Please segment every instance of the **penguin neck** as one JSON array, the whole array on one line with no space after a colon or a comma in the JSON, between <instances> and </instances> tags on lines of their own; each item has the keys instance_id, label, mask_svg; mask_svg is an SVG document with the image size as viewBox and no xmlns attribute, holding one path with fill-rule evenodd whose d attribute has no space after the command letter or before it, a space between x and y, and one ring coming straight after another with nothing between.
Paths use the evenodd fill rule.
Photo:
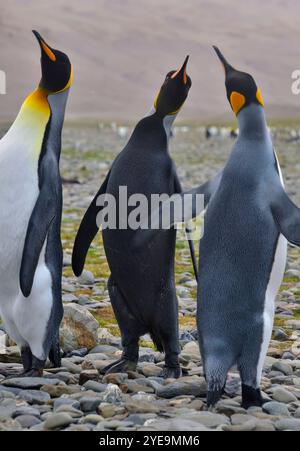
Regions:
<instances>
[{"instance_id":1,"label":"penguin neck","mask_svg":"<svg viewBox=\"0 0 300 451\"><path fill-rule=\"evenodd\" d=\"M48 142L51 142L51 146L58 158L60 157L61 147L61 137L64 120L65 112L69 91L68 89L62 92L48 96L48 101L50 106L51 112L51 116L48 127L48 136L47 138Z\"/></svg>"},{"instance_id":2,"label":"penguin neck","mask_svg":"<svg viewBox=\"0 0 300 451\"><path fill-rule=\"evenodd\" d=\"M250 104L250 105L243 109L241 111L238 115L239 135L240 136L247 139L266 140L270 140L270 136L266 121L264 110L262 106L254 104Z\"/></svg>"},{"instance_id":3,"label":"penguin neck","mask_svg":"<svg viewBox=\"0 0 300 451\"><path fill-rule=\"evenodd\" d=\"M172 126L177 116L177 114L168 115L163 117L159 116L154 106L150 109L150 110L146 116L147 117L153 116L158 117L161 119L162 123L166 133L168 141L169 141L170 135L171 137Z\"/></svg>"}]
</instances>

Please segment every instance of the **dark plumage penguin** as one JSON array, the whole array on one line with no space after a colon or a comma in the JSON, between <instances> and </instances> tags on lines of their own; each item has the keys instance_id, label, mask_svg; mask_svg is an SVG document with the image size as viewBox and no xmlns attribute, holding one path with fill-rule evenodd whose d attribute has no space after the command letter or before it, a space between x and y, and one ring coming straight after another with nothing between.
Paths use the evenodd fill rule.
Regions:
<instances>
[{"instance_id":1,"label":"dark plumage penguin","mask_svg":"<svg viewBox=\"0 0 300 451\"><path fill-rule=\"evenodd\" d=\"M42 79L37 89L26 98L15 121L7 133L0 141L0 272L0 311L7 333L20 346L25 375L33 376L41 375L48 355L55 366L60 366L59 327L63 313L61 296L62 252L60 233L62 206L62 193L59 169L59 162L61 147L61 134L68 94L72 81L72 67L68 57L63 53L48 46L43 38L34 31L41 48L41 57Z\"/></svg>"},{"instance_id":2,"label":"dark plumage penguin","mask_svg":"<svg viewBox=\"0 0 300 451\"><path fill-rule=\"evenodd\" d=\"M152 244L135 252L132 244L136 234L143 234L143 230L124 230L120 228L115 230L103 230L103 241L111 273L108 284L109 294L116 318L121 331L123 350L123 354L120 360L105 370L111 372L117 372L135 369L138 361L139 345L139 338L146 333L150 333L153 340L158 349L165 352L165 368L163 373L165 377L178 377L181 373L178 358L179 351L178 330L178 309L174 277L174 266L176 230L160 231ZM151 110L148 116L143 118L136 126L126 146L115 160L109 173L84 217L76 238L73 254L73 269L76 276L81 274L89 247L98 230L96 218L101 208L96 205L97 196L104 193L113 195L119 209L119 186L127 186L128 196L138 193L144 194L149 201L151 194L167 194L180 193L181 189L174 165L168 151L168 142L172 123L185 101L192 83L186 72L188 56L180 70L168 73Z\"/></svg>"}]
</instances>

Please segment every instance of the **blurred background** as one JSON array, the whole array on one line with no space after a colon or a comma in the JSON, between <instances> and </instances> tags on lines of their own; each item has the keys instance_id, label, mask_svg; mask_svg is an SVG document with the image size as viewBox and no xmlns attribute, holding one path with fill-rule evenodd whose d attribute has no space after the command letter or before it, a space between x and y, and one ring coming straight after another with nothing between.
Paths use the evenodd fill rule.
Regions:
<instances>
[{"instance_id":1,"label":"blurred background","mask_svg":"<svg viewBox=\"0 0 300 451\"><path fill-rule=\"evenodd\" d=\"M189 70L194 83L188 100L180 115L180 120L205 122L231 120L232 116L225 94L223 72L211 46L217 44L230 62L238 68L253 74L264 96L269 118L284 120L298 118L300 97L291 93L291 74L296 69L300 69L300 29L299 24L300 0L251 0L247 1L233 0L91 0L84 1L46 0L0 0L0 44L1 52L0 69L5 71L7 76L7 94L0 96L0 121L10 120L15 116L23 99L38 83L40 74L38 45L31 33L32 28L37 29L49 44L68 53L75 67L75 78L67 113L67 120L135 121L147 112L167 72L178 67L187 53L191 55Z\"/></svg>"}]
</instances>

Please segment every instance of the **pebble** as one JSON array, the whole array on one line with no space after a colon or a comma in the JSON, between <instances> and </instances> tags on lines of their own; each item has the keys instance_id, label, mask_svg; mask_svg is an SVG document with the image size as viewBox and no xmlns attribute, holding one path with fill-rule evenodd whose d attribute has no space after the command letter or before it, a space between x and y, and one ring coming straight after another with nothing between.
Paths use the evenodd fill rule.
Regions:
<instances>
[{"instance_id":1,"label":"pebble","mask_svg":"<svg viewBox=\"0 0 300 451\"><path fill-rule=\"evenodd\" d=\"M16 418L17 422L21 425L23 429L28 429L36 425L41 423L41 421L35 416L27 414L23 414L25 415L20 415Z\"/></svg>"},{"instance_id":2,"label":"pebble","mask_svg":"<svg viewBox=\"0 0 300 451\"><path fill-rule=\"evenodd\" d=\"M82 397L80 401L80 407L83 412L95 412L100 404L101 403L101 399L100 398L92 397Z\"/></svg>"},{"instance_id":3,"label":"pebble","mask_svg":"<svg viewBox=\"0 0 300 451\"><path fill-rule=\"evenodd\" d=\"M297 397L292 393L285 389L280 387L276 388L275 388L272 395L272 398L276 401L287 404L297 401Z\"/></svg>"},{"instance_id":4,"label":"pebble","mask_svg":"<svg viewBox=\"0 0 300 451\"><path fill-rule=\"evenodd\" d=\"M72 417L69 414L65 413L54 413L56 414L51 414L45 421L43 427L46 430L50 430L61 429L66 427L70 425L73 421Z\"/></svg>"},{"instance_id":5,"label":"pebble","mask_svg":"<svg viewBox=\"0 0 300 451\"><path fill-rule=\"evenodd\" d=\"M288 364L282 361L278 361L272 366L272 370L274 371L278 371L282 373L287 376L291 376L293 374L293 370L291 366L291 365Z\"/></svg>"},{"instance_id":6,"label":"pebble","mask_svg":"<svg viewBox=\"0 0 300 451\"><path fill-rule=\"evenodd\" d=\"M279 431L283 431L287 430L292 431L300 431L300 420L298 419L281 419L275 423L275 428Z\"/></svg>"},{"instance_id":7,"label":"pebble","mask_svg":"<svg viewBox=\"0 0 300 451\"><path fill-rule=\"evenodd\" d=\"M49 394L45 392L41 391L33 390L24 390L19 393L19 397L30 404L39 405L43 405L47 403L51 399Z\"/></svg>"},{"instance_id":8,"label":"pebble","mask_svg":"<svg viewBox=\"0 0 300 451\"><path fill-rule=\"evenodd\" d=\"M272 402L265 403L263 406L263 410L271 415L280 416L290 416L290 413L286 405L282 403L274 401L270 401Z\"/></svg>"},{"instance_id":9,"label":"pebble","mask_svg":"<svg viewBox=\"0 0 300 451\"><path fill-rule=\"evenodd\" d=\"M19 378L13 378L7 379L2 382L3 385L9 387L14 387L22 389L39 389L44 385L48 384L54 386L63 383L58 379L53 378L53 379L38 377L21 377Z\"/></svg>"},{"instance_id":10,"label":"pebble","mask_svg":"<svg viewBox=\"0 0 300 451\"><path fill-rule=\"evenodd\" d=\"M160 397L169 399L178 396L182 395L205 396L207 388L205 378L197 378L197 380L190 378L191 380L182 382L178 381L161 386L157 389L156 394Z\"/></svg>"}]
</instances>

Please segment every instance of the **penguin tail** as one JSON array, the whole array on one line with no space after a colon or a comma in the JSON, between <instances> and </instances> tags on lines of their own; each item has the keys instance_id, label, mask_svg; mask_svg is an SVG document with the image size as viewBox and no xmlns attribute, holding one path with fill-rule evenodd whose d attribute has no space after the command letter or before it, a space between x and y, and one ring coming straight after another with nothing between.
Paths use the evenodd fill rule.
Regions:
<instances>
[{"instance_id":1,"label":"penguin tail","mask_svg":"<svg viewBox=\"0 0 300 451\"><path fill-rule=\"evenodd\" d=\"M223 357L219 354L211 355L206 361L204 365L205 369L207 385L207 407L212 408L215 406L222 396L225 390L226 381L228 372L235 362L235 359L224 352Z\"/></svg>"},{"instance_id":2,"label":"penguin tail","mask_svg":"<svg viewBox=\"0 0 300 451\"><path fill-rule=\"evenodd\" d=\"M210 388L207 393L207 408L210 409L214 407L218 402L221 398L224 392L224 387L222 388L218 388L216 387L212 389Z\"/></svg>"},{"instance_id":3,"label":"penguin tail","mask_svg":"<svg viewBox=\"0 0 300 451\"><path fill-rule=\"evenodd\" d=\"M163 353L164 351L163 345L161 340L156 333L152 331L150 334L152 340L155 346L159 352Z\"/></svg>"}]
</instances>

